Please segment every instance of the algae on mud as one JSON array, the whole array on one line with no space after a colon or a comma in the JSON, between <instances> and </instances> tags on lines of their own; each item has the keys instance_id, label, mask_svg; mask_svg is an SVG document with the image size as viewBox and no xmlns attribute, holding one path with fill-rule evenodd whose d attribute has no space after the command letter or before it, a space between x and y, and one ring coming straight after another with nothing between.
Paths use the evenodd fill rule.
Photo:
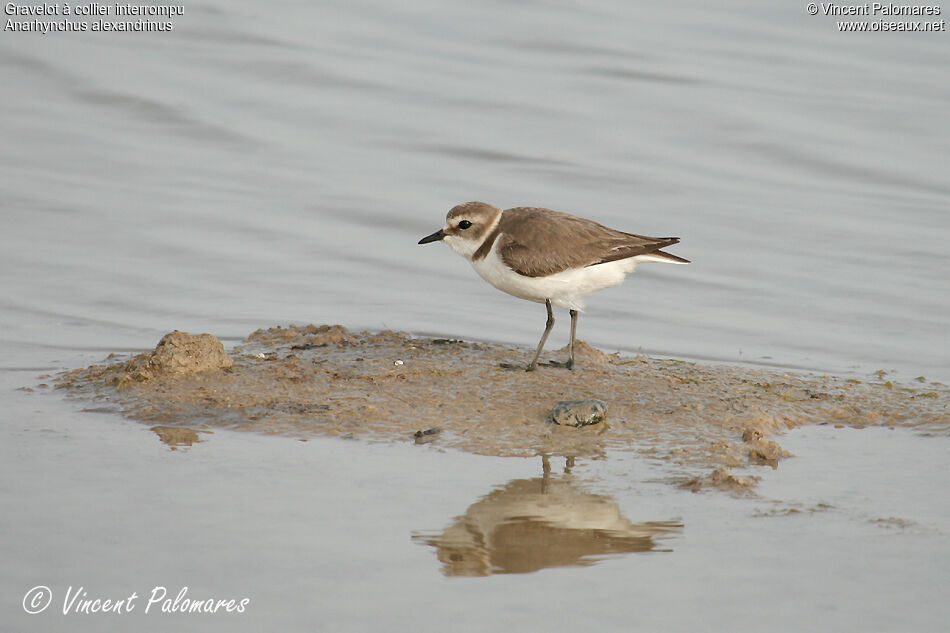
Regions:
<instances>
[{"instance_id":1,"label":"algae on mud","mask_svg":"<svg viewBox=\"0 0 950 633\"><path fill-rule=\"evenodd\" d=\"M706 486L740 489L755 485L755 477L735 477L726 469L759 465L776 466L788 453L768 437L804 424L911 426L942 434L950 432L950 391L938 383L910 389L884 381L870 382L759 369L606 354L577 341L575 371L543 366L531 373L503 368L504 362L529 356L528 350L511 346L417 337L391 331L353 333L339 325L273 327L254 332L224 360L213 343L205 347L214 356L209 368L192 358L186 362L166 357L167 336L156 350L130 359L63 373L58 384L79 398L93 398L129 417L155 425L232 428L304 438L319 435L413 441L421 430L431 443L494 456L563 455L597 457L609 449L627 449L676 466L680 481L696 489ZM610 422L579 428L551 424L551 407L560 400L602 399L610 405ZM185 333L175 333L175 345L188 354L196 354ZM157 357L177 371L161 371Z\"/></svg>"}]
</instances>

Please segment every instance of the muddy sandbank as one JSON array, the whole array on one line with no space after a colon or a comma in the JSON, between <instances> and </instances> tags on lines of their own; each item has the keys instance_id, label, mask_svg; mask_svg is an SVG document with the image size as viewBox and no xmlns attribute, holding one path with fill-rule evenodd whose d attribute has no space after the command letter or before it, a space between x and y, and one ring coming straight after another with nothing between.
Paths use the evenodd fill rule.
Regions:
<instances>
[{"instance_id":1,"label":"muddy sandbank","mask_svg":"<svg viewBox=\"0 0 950 633\"><path fill-rule=\"evenodd\" d=\"M733 475L728 469L755 466L774 468L789 455L777 442L782 431L807 424L910 426L941 435L950 432L950 392L945 385L922 381L913 386L891 383L883 374L868 381L752 368L607 354L579 341L576 350L578 365L574 371L545 365L530 373L501 365L526 362L532 350L514 346L420 337L390 331L356 333L338 325L309 325L259 329L228 353L214 336L169 333L154 351L127 358L111 357L106 363L60 374L57 385L76 397L152 425L207 430L224 427L299 438L326 435L389 441L419 441L494 456L555 455L597 457L609 449L631 450L672 465L680 481L696 490L708 486L739 489L755 486L755 474ZM607 422L578 428L551 423L552 406L560 400L602 399L610 406Z\"/></svg>"}]
</instances>

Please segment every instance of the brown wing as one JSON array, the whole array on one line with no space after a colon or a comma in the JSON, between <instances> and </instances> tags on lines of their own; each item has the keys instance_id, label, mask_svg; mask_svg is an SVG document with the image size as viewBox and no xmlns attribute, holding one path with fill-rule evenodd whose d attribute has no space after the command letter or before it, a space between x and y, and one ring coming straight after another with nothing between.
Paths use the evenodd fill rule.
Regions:
<instances>
[{"instance_id":1,"label":"brown wing","mask_svg":"<svg viewBox=\"0 0 950 633\"><path fill-rule=\"evenodd\" d=\"M541 208L521 207L506 210L490 241L498 240L498 251L504 263L517 273L531 277L547 276L564 270L589 266L649 253L678 242L678 238L656 238L625 233L582 218Z\"/></svg>"},{"instance_id":2,"label":"brown wing","mask_svg":"<svg viewBox=\"0 0 950 633\"><path fill-rule=\"evenodd\" d=\"M644 254L649 254L670 262L681 263L690 263L690 261L675 255L659 250L673 244L679 243L679 238L674 237L654 238L629 234L633 237L649 241L646 243L631 247L622 247L614 252L591 265L599 264Z\"/></svg>"}]
</instances>

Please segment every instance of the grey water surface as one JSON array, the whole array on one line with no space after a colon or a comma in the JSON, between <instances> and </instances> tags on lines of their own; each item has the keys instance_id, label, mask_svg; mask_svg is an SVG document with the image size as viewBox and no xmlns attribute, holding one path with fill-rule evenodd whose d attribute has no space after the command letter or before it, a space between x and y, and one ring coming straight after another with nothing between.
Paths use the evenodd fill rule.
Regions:
<instances>
[{"instance_id":1,"label":"grey water surface","mask_svg":"<svg viewBox=\"0 0 950 633\"><path fill-rule=\"evenodd\" d=\"M8 345L145 349L174 327L235 338L276 322L326 322L533 345L543 326L544 308L499 293L476 276L466 262L442 246L418 246L415 241L440 227L447 209L473 198L504 206L534 205L569 211L631 232L682 237L674 252L695 262L690 266L643 265L623 286L592 297L578 336L604 349L784 366L841 374L897 369L907 376L950 380L950 182L950 136L946 128L950 42L946 34L843 34L824 16L810 16L798 3L680 3L675 8L613 1L592 3L420 2L404 8L380 2L189 4L170 34L2 33L2 101L0 276L0 337ZM566 342L567 327L558 325L551 344Z\"/></svg>"}]
</instances>

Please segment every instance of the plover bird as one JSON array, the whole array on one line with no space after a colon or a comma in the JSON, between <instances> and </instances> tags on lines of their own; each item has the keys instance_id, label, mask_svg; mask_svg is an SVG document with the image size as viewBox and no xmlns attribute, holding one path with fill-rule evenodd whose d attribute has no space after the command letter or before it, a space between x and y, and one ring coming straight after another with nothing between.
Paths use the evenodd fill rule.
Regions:
<instances>
[{"instance_id":1,"label":"plover bird","mask_svg":"<svg viewBox=\"0 0 950 633\"><path fill-rule=\"evenodd\" d=\"M678 237L649 237L614 230L591 220L543 208L519 207L504 210L486 203L472 201L455 206L447 214L445 227L419 240L419 245L443 240L457 253L467 259L479 275L498 289L514 296L546 305L547 322L535 354L526 370L534 370L548 336L554 325L553 305L568 309L571 316L570 355L566 363L551 363L574 369L574 345L578 313L585 307L582 298L597 291L621 284L639 263L648 261L687 264L689 260L659 250L680 242Z\"/></svg>"}]
</instances>

